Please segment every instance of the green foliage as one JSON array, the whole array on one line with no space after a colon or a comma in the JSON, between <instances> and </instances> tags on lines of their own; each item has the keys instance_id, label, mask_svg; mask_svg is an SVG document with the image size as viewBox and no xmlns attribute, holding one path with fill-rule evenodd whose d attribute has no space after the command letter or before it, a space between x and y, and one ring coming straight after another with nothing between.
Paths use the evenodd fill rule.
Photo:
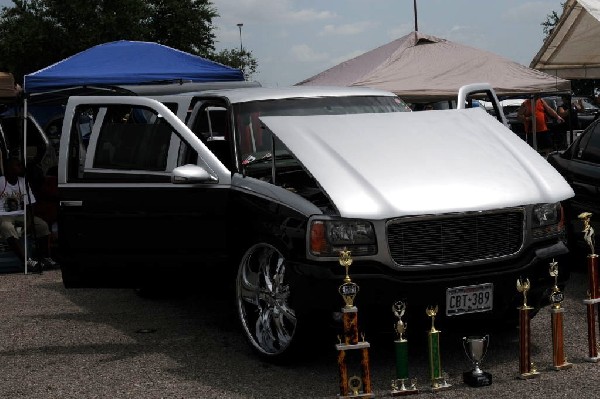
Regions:
<instances>
[{"instance_id":1,"label":"green foliage","mask_svg":"<svg viewBox=\"0 0 600 399\"><path fill-rule=\"evenodd\" d=\"M215 61L232 67L241 69L246 80L251 80L252 75L256 72L258 65L257 60L253 57L251 52L244 49L241 51L238 49L226 49L214 54L210 58Z\"/></svg>"},{"instance_id":2,"label":"green foliage","mask_svg":"<svg viewBox=\"0 0 600 399\"><path fill-rule=\"evenodd\" d=\"M556 11L552 11L551 13L546 16L546 20L543 22L541 24L543 28L543 32L545 35L544 40L548 38L552 33L558 22L560 18L560 16ZM561 8L564 9L565 2L561 2Z\"/></svg>"},{"instance_id":3,"label":"green foliage","mask_svg":"<svg viewBox=\"0 0 600 399\"><path fill-rule=\"evenodd\" d=\"M214 45L215 37L213 19L219 16L211 0L13 0L13 6L3 7L0 11L0 70L12 72L17 82L21 82L24 76L98 44L120 40L134 40L155 42L210 59L235 67L239 67L239 58L233 57L237 50L224 50L216 55ZM256 61L249 52L241 57L244 61L244 70L253 73L258 65Z\"/></svg>"}]
</instances>

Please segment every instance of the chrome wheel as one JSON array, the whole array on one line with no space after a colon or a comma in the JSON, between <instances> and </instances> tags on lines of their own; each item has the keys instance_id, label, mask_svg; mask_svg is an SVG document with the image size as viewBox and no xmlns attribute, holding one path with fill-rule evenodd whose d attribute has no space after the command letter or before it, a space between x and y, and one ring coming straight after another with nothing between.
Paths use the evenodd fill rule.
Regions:
<instances>
[{"instance_id":1,"label":"chrome wheel","mask_svg":"<svg viewBox=\"0 0 600 399\"><path fill-rule=\"evenodd\" d=\"M253 246L245 253L239 265L236 288L237 292L237 303L240 320L247 337L254 348L264 355L275 356L282 355L291 345L296 329L297 320L294 310L290 308L288 302L290 294L289 286L285 283L285 258L276 248L269 244L261 243Z\"/></svg>"}]
</instances>

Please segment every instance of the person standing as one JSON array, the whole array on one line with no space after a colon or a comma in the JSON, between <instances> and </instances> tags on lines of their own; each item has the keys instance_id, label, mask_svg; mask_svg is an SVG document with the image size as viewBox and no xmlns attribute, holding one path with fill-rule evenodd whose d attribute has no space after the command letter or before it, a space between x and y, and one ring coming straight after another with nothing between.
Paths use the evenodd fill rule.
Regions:
<instances>
[{"instance_id":1,"label":"person standing","mask_svg":"<svg viewBox=\"0 0 600 399\"><path fill-rule=\"evenodd\" d=\"M527 142L531 145L533 145L533 126L532 121L535 120L535 127L537 147L539 152L547 152L552 146L552 139L546 121L546 114L548 114L560 123L564 122L564 119L551 107L547 104L545 100L541 98L537 98L535 103L534 114L532 118L531 105L531 100L529 99L525 100L521 105L518 112L518 117L524 124L525 131L527 138Z\"/></svg>"},{"instance_id":2,"label":"person standing","mask_svg":"<svg viewBox=\"0 0 600 399\"><path fill-rule=\"evenodd\" d=\"M46 222L35 216L31 216L29 211L26 216L26 209L30 211L30 205L36 202L31 190L27 190L25 180L23 176L23 168L19 159L10 157L5 163L4 176L0 176L0 236L5 239L9 247L25 266L25 251L19 239L19 235L16 228L20 225L24 226L26 217L29 225L33 225L37 256L39 260L27 259L27 269L32 272L41 272L43 268L55 267L56 263L49 257L49 242L50 232Z\"/></svg>"},{"instance_id":3,"label":"person standing","mask_svg":"<svg viewBox=\"0 0 600 399\"><path fill-rule=\"evenodd\" d=\"M555 146L555 150L566 146L567 140L566 142L567 135L570 130L580 130L581 128L579 117L579 112L584 109L581 100L573 102L571 96L565 95L561 96L562 103L557 107L557 112L566 123L561 124L561 128L557 129L556 134L553 140Z\"/></svg>"}]
</instances>

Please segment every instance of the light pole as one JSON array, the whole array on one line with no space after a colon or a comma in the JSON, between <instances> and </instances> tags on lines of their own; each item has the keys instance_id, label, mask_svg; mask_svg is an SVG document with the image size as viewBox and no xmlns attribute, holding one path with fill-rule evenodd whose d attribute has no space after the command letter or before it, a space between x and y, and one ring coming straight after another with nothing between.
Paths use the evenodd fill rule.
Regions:
<instances>
[{"instance_id":1,"label":"light pole","mask_svg":"<svg viewBox=\"0 0 600 399\"><path fill-rule=\"evenodd\" d=\"M243 52L242 33L242 29L243 23L238 23L237 25L239 29L240 39L240 53L239 58L240 64L240 68L242 71L243 73Z\"/></svg>"},{"instance_id":2,"label":"light pole","mask_svg":"<svg viewBox=\"0 0 600 399\"><path fill-rule=\"evenodd\" d=\"M240 54L243 50L242 37L242 29L243 23L238 23L237 25L239 29L240 39Z\"/></svg>"}]
</instances>

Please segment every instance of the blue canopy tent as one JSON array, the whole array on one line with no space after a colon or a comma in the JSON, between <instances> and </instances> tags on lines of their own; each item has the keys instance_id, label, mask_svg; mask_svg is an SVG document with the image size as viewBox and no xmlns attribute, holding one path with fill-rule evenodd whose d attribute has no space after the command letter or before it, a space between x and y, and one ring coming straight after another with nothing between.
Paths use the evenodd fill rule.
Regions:
<instances>
[{"instance_id":1,"label":"blue canopy tent","mask_svg":"<svg viewBox=\"0 0 600 399\"><path fill-rule=\"evenodd\" d=\"M121 86L134 86L154 84L161 85L168 83L193 84L212 84L213 82L223 84L241 82L245 80L241 70L220 64L188 53L155 43L124 40L102 44L92 47L54 64L25 76L23 88L24 95L23 108L23 115L28 115L28 100L42 104L63 104L69 95L94 93L98 90L131 93L131 90ZM27 123L23 127L23 148L27 149ZM27 166L27 155L23 158Z\"/></svg>"},{"instance_id":2,"label":"blue canopy tent","mask_svg":"<svg viewBox=\"0 0 600 399\"><path fill-rule=\"evenodd\" d=\"M97 45L61 61L24 77L24 94L41 93L71 87L91 85L124 85L157 83L177 81L205 82L226 81L244 81L242 70L226 66L158 43L123 40Z\"/></svg>"}]
</instances>

